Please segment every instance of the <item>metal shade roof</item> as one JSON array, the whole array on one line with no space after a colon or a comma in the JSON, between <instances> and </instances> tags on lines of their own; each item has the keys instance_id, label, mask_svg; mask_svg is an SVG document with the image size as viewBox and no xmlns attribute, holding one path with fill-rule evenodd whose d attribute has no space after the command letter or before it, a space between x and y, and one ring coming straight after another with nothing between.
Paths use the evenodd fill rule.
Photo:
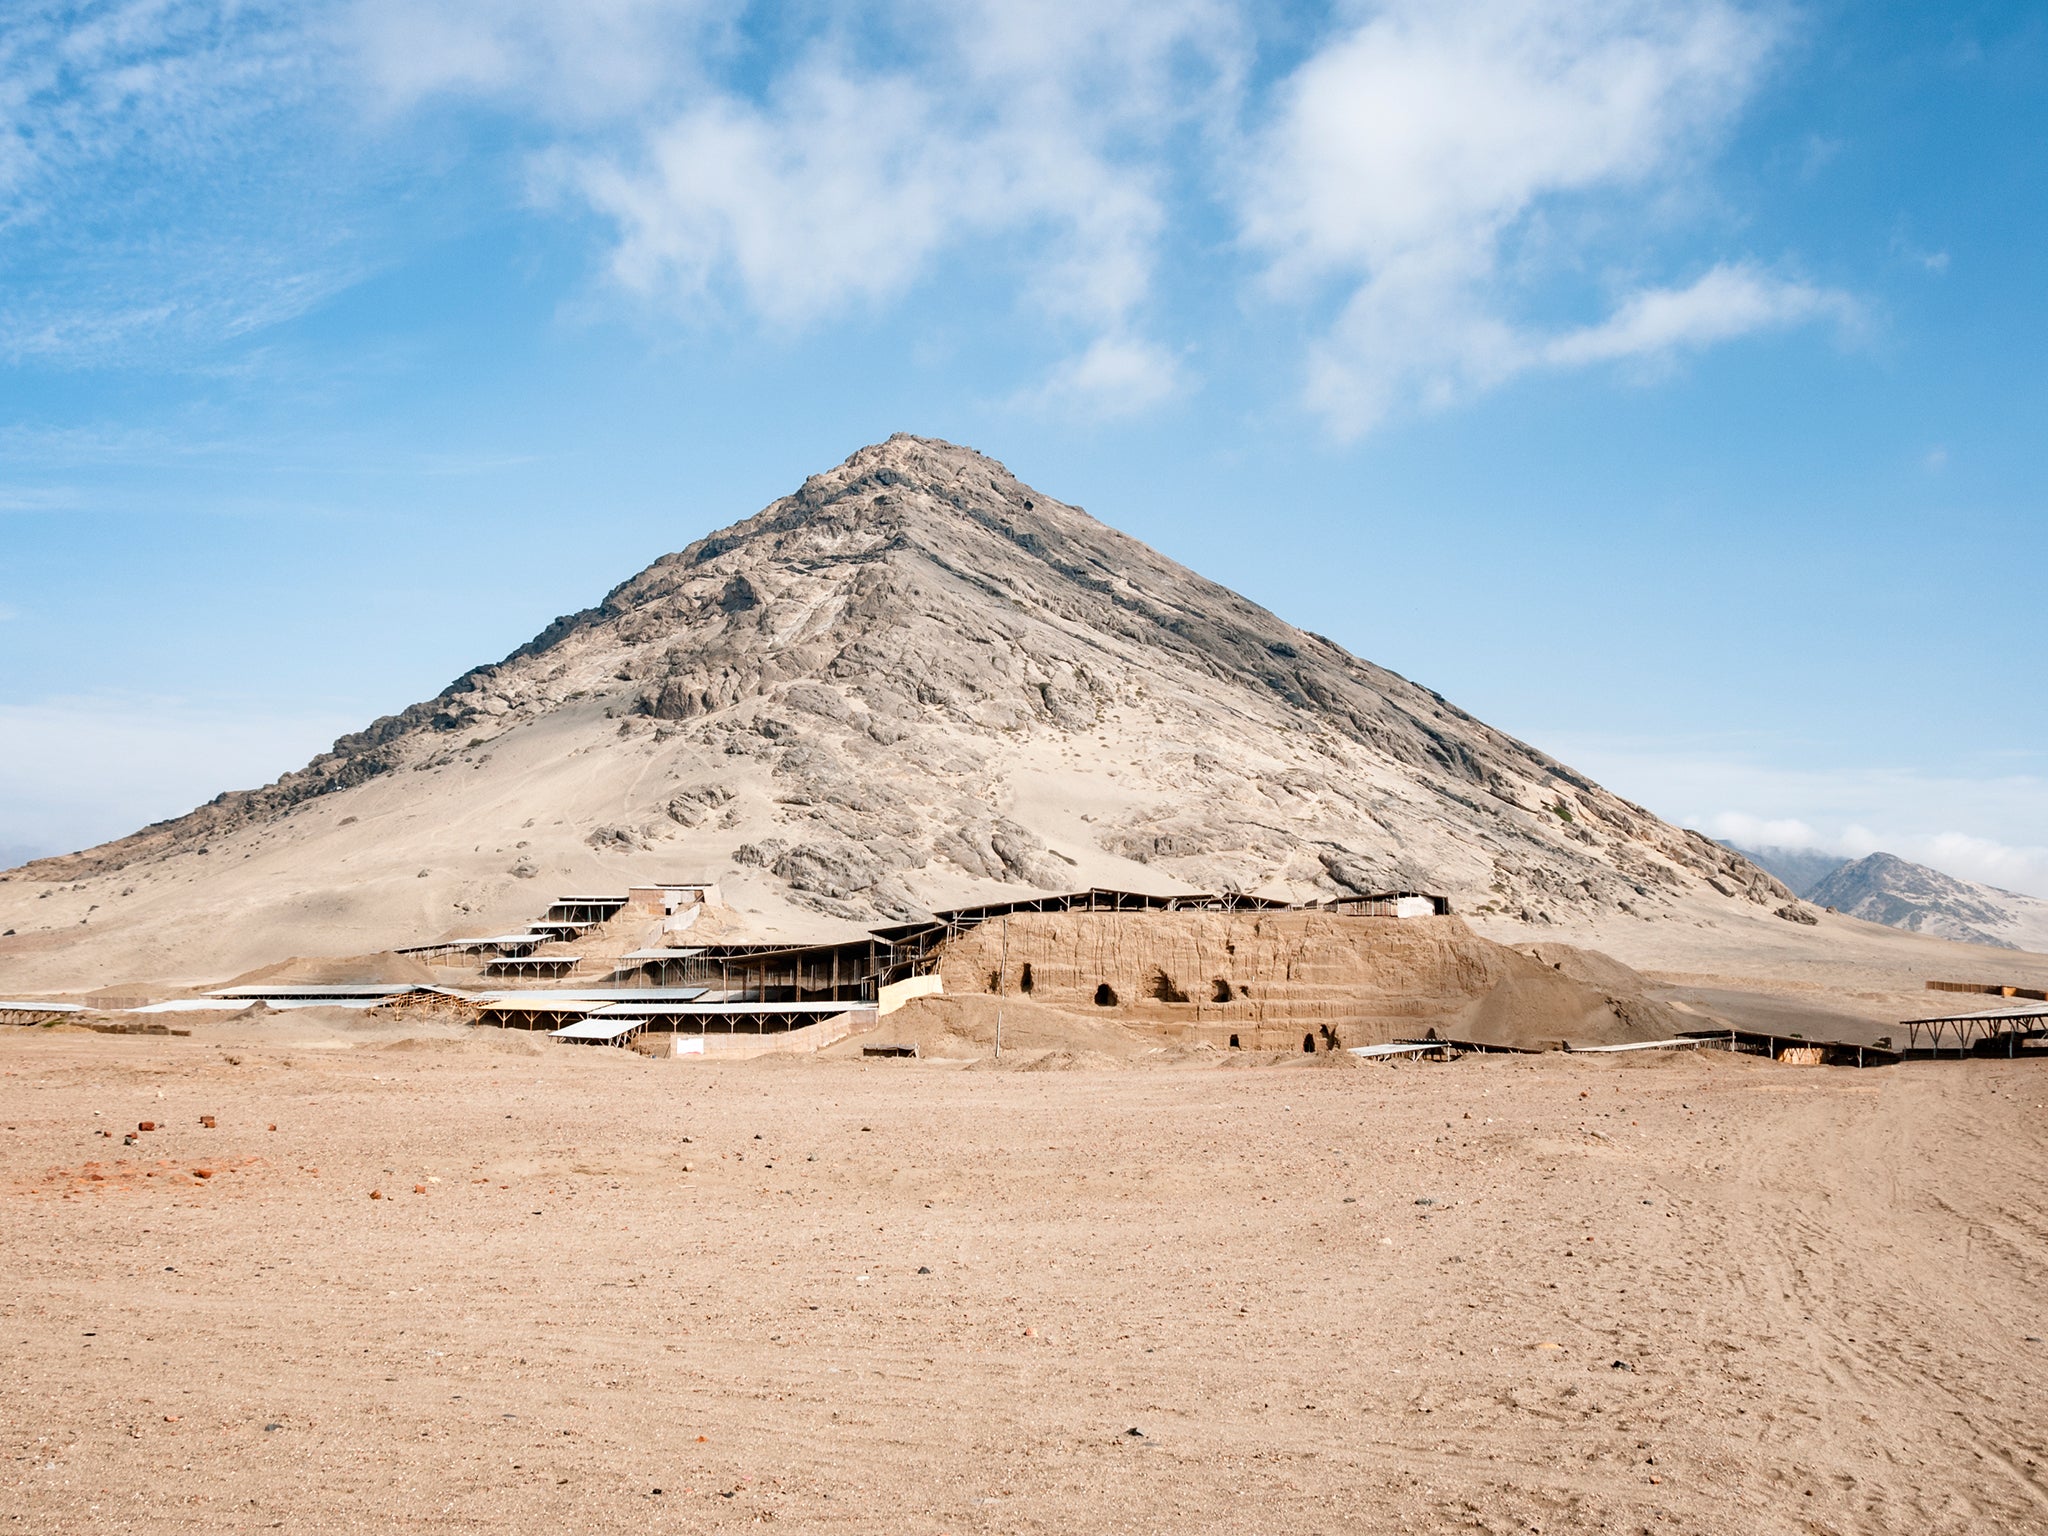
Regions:
<instances>
[{"instance_id":1,"label":"metal shade roof","mask_svg":"<svg viewBox=\"0 0 2048 1536\"><path fill-rule=\"evenodd\" d=\"M610 1005L605 1010L606 1016L649 1015L700 1017L705 1018L770 1016L796 1014L831 1016L851 1012L875 1012L873 1002L838 1002L782 1003L691 1003L643 1004L621 1003Z\"/></svg>"},{"instance_id":2,"label":"metal shade roof","mask_svg":"<svg viewBox=\"0 0 2048 1536\"><path fill-rule=\"evenodd\" d=\"M482 995L485 1006L495 1006L501 1003L533 1004L590 1002L595 1003L626 1002L692 1002L702 1000L707 989L699 987L675 988L596 989L576 988L495 991Z\"/></svg>"},{"instance_id":3,"label":"metal shade roof","mask_svg":"<svg viewBox=\"0 0 2048 1536\"><path fill-rule=\"evenodd\" d=\"M209 997L259 1000L288 999L394 997L424 989L419 983L348 983L344 984L272 984L229 987L206 993Z\"/></svg>"},{"instance_id":4,"label":"metal shade roof","mask_svg":"<svg viewBox=\"0 0 2048 1536\"><path fill-rule=\"evenodd\" d=\"M594 1013L613 1005L601 1000L594 1000L565 995L547 999L529 997L488 1000L482 1004L483 1010L505 1012Z\"/></svg>"},{"instance_id":5,"label":"metal shade roof","mask_svg":"<svg viewBox=\"0 0 2048 1536\"><path fill-rule=\"evenodd\" d=\"M640 1020L627 1018L614 1019L607 1016L599 1016L585 1019L550 1032L550 1038L572 1041L610 1041L639 1027Z\"/></svg>"},{"instance_id":6,"label":"metal shade roof","mask_svg":"<svg viewBox=\"0 0 2048 1536\"><path fill-rule=\"evenodd\" d=\"M1899 1021L1903 1024L1951 1023L1965 1021L1977 1021L2048 1019L2048 1002L2031 1005L1969 1013L1951 1013Z\"/></svg>"}]
</instances>

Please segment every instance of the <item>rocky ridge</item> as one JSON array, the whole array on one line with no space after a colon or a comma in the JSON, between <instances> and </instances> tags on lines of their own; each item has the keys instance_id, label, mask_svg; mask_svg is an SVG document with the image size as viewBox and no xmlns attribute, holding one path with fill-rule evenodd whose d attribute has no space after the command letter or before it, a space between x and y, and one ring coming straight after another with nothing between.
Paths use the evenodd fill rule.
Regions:
<instances>
[{"instance_id":1,"label":"rocky ridge","mask_svg":"<svg viewBox=\"0 0 2048 1536\"><path fill-rule=\"evenodd\" d=\"M1953 877L1935 869L1880 852L1841 865L1811 889L1810 901L1868 921L1945 938L2012 949L2048 950L2048 901Z\"/></svg>"}]
</instances>

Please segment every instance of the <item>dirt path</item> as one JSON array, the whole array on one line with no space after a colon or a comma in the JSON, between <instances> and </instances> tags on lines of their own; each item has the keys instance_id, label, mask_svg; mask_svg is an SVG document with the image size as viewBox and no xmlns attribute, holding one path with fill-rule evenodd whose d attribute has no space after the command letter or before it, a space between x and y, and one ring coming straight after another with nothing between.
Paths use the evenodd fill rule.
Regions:
<instances>
[{"instance_id":1,"label":"dirt path","mask_svg":"<svg viewBox=\"0 0 2048 1536\"><path fill-rule=\"evenodd\" d=\"M0 1310L0 1499L34 1531L727 1529L764 1522L829 1532L1272 1531L1964 1532L2048 1529L2041 1265L2048 1256L2048 1062L1805 1071L1739 1059L1470 1059L1443 1067L1207 1067L1023 1073L904 1063L688 1064L596 1050L301 1049L15 1031L0 1042L0 1219L12 1281Z\"/></svg>"}]
</instances>

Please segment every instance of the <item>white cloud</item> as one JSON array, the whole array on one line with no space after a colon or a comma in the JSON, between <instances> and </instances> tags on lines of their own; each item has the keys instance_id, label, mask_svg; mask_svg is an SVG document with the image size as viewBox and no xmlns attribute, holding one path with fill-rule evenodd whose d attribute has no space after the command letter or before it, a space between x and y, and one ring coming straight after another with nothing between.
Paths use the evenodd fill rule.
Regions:
<instances>
[{"instance_id":1,"label":"white cloud","mask_svg":"<svg viewBox=\"0 0 2048 1536\"><path fill-rule=\"evenodd\" d=\"M1676 352L1764 329L1846 314L1843 296L1767 276L1748 263L1719 264L1685 287L1623 290L1606 320L1558 332L1519 321L1516 301L1535 276L1584 265L1591 254L1573 242L1578 216L1601 199L1644 200L1696 162L1752 92L1776 41L1764 19L1718 0L1388 0L1311 56L1286 83L1248 164L1241 204L1245 240L1268 255L1273 290L1304 295L1333 280L1350 289L1339 315L1310 362L1309 400L1341 433L1356 434L1399 408L1440 408L1497 386L1521 372Z\"/></svg>"},{"instance_id":2,"label":"white cloud","mask_svg":"<svg viewBox=\"0 0 2048 1536\"><path fill-rule=\"evenodd\" d=\"M2048 776L2036 773L1938 774L1899 768L1792 769L1726 750L1584 737L1550 749L1604 784L1668 819L1744 845L1810 849L1857 858L1879 850L2006 889L2048 897Z\"/></svg>"},{"instance_id":3,"label":"white cloud","mask_svg":"<svg viewBox=\"0 0 2048 1536\"><path fill-rule=\"evenodd\" d=\"M360 726L360 719L319 712L277 713L266 707L208 707L180 700L107 696L58 698L23 704L0 704L0 736L12 749L0 756L0 844L47 849L75 849L129 833L154 821L182 814L225 790L258 786L304 764L343 734Z\"/></svg>"},{"instance_id":4,"label":"white cloud","mask_svg":"<svg viewBox=\"0 0 2048 1536\"><path fill-rule=\"evenodd\" d=\"M907 1L866 15L862 27L787 17L775 51L732 61L723 27L736 7L607 3L593 37L567 52L548 47L557 12L535 3L496 7L445 0L421 10L378 1L359 10L365 58L387 96L402 103L449 91L530 103L562 125L536 183L549 198L580 200L615 230L608 269L627 291L686 316L740 313L789 331L899 300L944 258L975 263L1017 289L1078 343L1046 388L1082 390L1121 367L1124 402L1165 398L1165 352L1138 335L1167 221L1167 141L1221 121L1234 103L1244 56L1242 17L1224 0Z\"/></svg>"},{"instance_id":5,"label":"white cloud","mask_svg":"<svg viewBox=\"0 0 2048 1536\"><path fill-rule=\"evenodd\" d=\"M229 339L305 312L375 267L381 178L418 160L443 171L466 153L526 160L551 205L597 216L609 275L653 309L799 329L901 303L942 266L1018 295L1066 357L1018 401L1096 395L1133 408L1174 394L1188 349L1159 333L1161 252L1199 253L1221 196L1278 296L1340 306L1308 360L1310 402L1347 434L1403 409L1446 407L1527 372L1671 358L1762 330L1852 317L1846 297L1728 252L1661 264L1624 238L1695 171L1754 92L1778 42L1772 22L1735 0L1339 0L1331 30L1277 86L1259 76L1250 0L891 0L879 6L761 6L746 0L267 0L23 1L0 31L0 236L0 352L20 358L117 358L153 342ZM1559 280L1608 295L1560 321Z\"/></svg>"},{"instance_id":6,"label":"white cloud","mask_svg":"<svg viewBox=\"0 0 2048 1536\"><path fill-rule=\"evenodd\" d=\"M1719 265L1685 288L1645 290L1628 297L1607 321L1548 339L1541 348L1540 361L1551 366L1572 366L1594 362L1667 355L1678 350L1699 348L1761 331L1787 327L1823 317L1852 323L1856 308L1843 294L1800 283L1773 279L1746 265Z\"/></svg>"},{"instance_id":7,"label":"white cloud","mask_svg":"<svg viewBox=\"0 0 2048 1536\"><path fill-rule=\"evenodd\" d=\"M1767 820L1741 813L1723 812L1703 819L1702 831L1745 848L1810 850L1854 859L1882 851L1963 878L2011 891L2048 897L2048 845L2003 842L1962 832L1913 830L1896 825L1885 831L1855 822L1845 823L1828 833L1796 820ZM2048 799L2048 784L2041 784L2037 792Z\"/></svg>"},{"instance_id":8,"label":"white cloud","mask_svg":"<svg viewBox=\"0 0 2048 1536\"><path fill-rule=\"evenodd\" d=\"M1179 360L1161 347L1125 335L1113 334L1098 338L1084 352L1060 365L1043 385L1023 397L1023 403L1057 414L1077 415L1097 419L1137 415L1176 395L1184 385Z\"/></svg>"},{"instance_id":9,"label":"white cloud","mask_svg":"<svg viewBox=\"0 0 2048 1536\"><path fill-rule=\"evenodd\" d=\"M1248 197L1247 234L1276 251L1279 273L1351 275L1417 263L1458 278L1492 270L1500 233L1542 196L1642 181L1734 110L1767 48L1768 34L1728 5L1622 0L1395 0L1369 9L1367 19L1311 56L1287 84L1261 154L1264 176Z\"/></svg>"},{"instance_id":10,"label":"white cloud","mask_svg":"<svg viewBox=\"0 0 2048 1536\"><path fill-rule=\"evenodd\" d=\"M1118 326L1147 295L1154 242L1164 217L1141 169L1120 168L1055 114L1028 123L1008 109L987 115L967 109L912 73L858 73L836 59L816 55L780 78L761 104L723 93L648 132L644 150L629 161L610 154L587 156L569 171L579 191L620 231L612 268L627 288L693 310L718 301L721 286L748 309L779 326L801 326L858 304L894 299L915 281L939 252L992 236L1018 236L1029 282L1045 309L1092 326Z\"/></svg>"},{"instance_id":11,"label":"white cloud","mask_svg":"<svg viewBox=\"0 0 2048 1536\"><path fill-rule=\"evenodd\" d=\"M716 285L727 282L744 305L776 325L802 325L855 302L891 299L909 285L940 245L997 220L1000 192L972 147L952 141L937 122L937 104L909 78L853 77L832 64L817 60L779 82L771 102L760 106L722 95L651 131L636 164L597 154L577 163L569 174L588 201L619 228L612 271L630 289L694 311L716 300Z\"/></svg>"},{"instance_id":12,"label":"white cloud","mask_svg":"<svg viewBox=\"0 0 2048 1536\"><path fill-rule=\"evenodd\" d=\"M1908 857L1946 871L2006 889L2015 889L2039 896L2048 896L2048 846L2012 846L1962 833L1945 832L1908 842Z\"/></svg>"},{"instance_id":13,"label":"white cloud","mask_svg":"<svg viewBox=\"0 0 2048 1536\"><path fill-rule=\"evenodd\" d=\"M354 0L346 26L353 49L388 110L402 109L443 94L519 98L558 118L589 121L630 115L702 78L695 61L716 44L744 7L740 0L579 0L572 6L553 0Z\"/></svg>"},{"instance_id":14,"label":"white cloud","mask_svg":"<svg viewBox=\"0 0 2048 1536\"><path fill-rule=\"evenodd\" d=\"M1707 818L1700 829L1719 839L1754 849L1781 849L1803 851L1832 851L1827 838L1805 822L1795 818L1772 819L1739 812L1721 812Z\"/></svg>"}]
</instances>

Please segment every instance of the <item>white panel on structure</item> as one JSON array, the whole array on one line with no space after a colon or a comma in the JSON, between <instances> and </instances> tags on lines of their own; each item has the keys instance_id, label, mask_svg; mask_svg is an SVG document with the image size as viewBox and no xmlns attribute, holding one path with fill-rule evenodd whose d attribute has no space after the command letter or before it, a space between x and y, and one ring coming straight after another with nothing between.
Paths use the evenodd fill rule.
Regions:
<instances>
[{"instance_id":1,"label":"white panel on structure","mask_svg":"<svg viewBox=\"0 0 2048 1536\"><path fill-rule=\"evenodd\" d=\"M937 973L911 977L880 987L878 995L878 1014L885 1015L892 1013L915 997L943 995L942 977Z\"/></svg>"},{"instance_id":2,"label":"white panel on structure","mask_svg":"<svg viewBox=\"0 0 2048 1536\"><path fill-rule=\"evenodd\" d=\"M550 1032L550 1038L568 1041L610 1042L643 1026L644 1020L636 1018L612 1018L601 1015L594 1015Z\"/></svg>"}]
</instances>

